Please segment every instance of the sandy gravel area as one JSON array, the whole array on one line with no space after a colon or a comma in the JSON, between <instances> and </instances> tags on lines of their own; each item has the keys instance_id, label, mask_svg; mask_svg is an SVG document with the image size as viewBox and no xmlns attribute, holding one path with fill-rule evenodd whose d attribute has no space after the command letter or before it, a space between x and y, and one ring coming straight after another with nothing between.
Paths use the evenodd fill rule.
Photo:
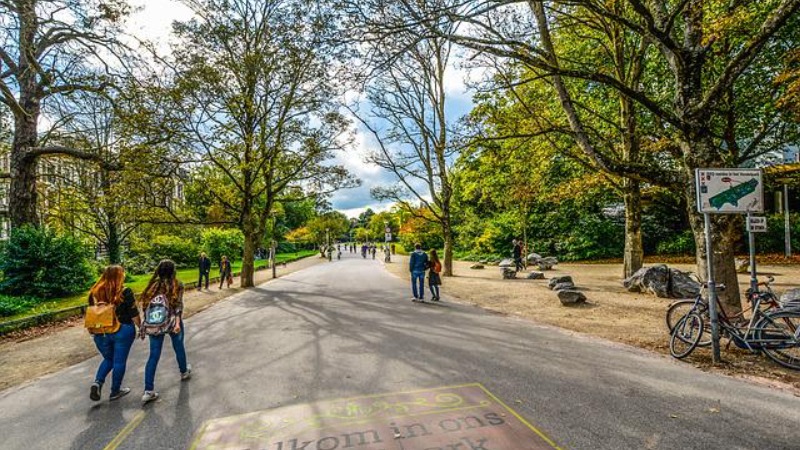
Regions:
<instances>
[{"instance_id":1,"label":"sandy gravel area","mask_svg":"<svg viewBox=\"0 0 800 450\"><path fill-rule=\"evenodd\" d=\"M545 272L546 280L529 280L525 279L503 280L499 268L491 266L481 270L472 270L470 262L456 262L454 266L455 277L443 279L442 294L445 298L482 307L499 313L517 316L606 339L669 354L668 342L669 336L665 323L665 312L673 299L662 299L649 295L626 292L622 285L622 264L560 264L553 270ZM739 376L756 377L786 383L800 392L800 372L784 369L764 357L735 349L722 347L723 358L726 362L721 367L711 368L710 351L700 348L684 361L709 370L718 370ZM548 279L559 275L571 275L577 287L589 298L586 305L575 307L562 306L555 293L547 288ZM800 266L765 265L759 267L759 276L763 279L768 275L775 276L774 291L780 295L785 289L800 286ZM398 255L385 267L392 273L404 278L409 278L406 258ZM684 271L695 271L697 266L684 264L669 265ZM749 275L743 274L739 279L743 293L749 284Z\"/></svg>"},{"instance_id":2,"label":"sandy gravel area","mask_svg":"<svg viewBox=\"0 0 800 450\"><path fill-rule=\"evenodd\" d=\"M70 366L96 355L97 351L91 338L82 326L82 319L78 318L51 326L49 329L15 334L3 338L0 342L0 391ZM188 290L185 295L185 307L188 317L201 311L217 302L244 290L236 287L219 290L213 285L209 291ZM315 255L283 266L278 264L278 276L286 275L324 261ZM256 285L269 281L272 275L270 270L263 270L255 273L255 281ZM240 283L237 276L232 286L236 286Z\"/></svg>"}]
</instances>

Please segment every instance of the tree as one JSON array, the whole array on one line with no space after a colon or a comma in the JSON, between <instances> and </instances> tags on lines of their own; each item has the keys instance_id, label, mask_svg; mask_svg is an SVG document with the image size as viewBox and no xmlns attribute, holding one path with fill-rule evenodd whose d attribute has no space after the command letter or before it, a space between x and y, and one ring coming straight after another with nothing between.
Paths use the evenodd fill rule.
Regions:
<instances>
[{"instance_id":1,"label":"tree","mask_svg":"<svg viewBox=\"0 0 800 450\"><path fill-rule=\"evenodd\" d=\"M344 214L336 211L331 211L320 215L308 222L307 227L309 233L322 253L326 246L333 243L338 239L346 235L350 228L350 222ZM323 252L322 256L325 256Z\"/></svg>"},{"instance_id":2,"label":"tree","mask_svg":"<svg viewBox=\"0 0 800 450\"><path fill-rule=\"evenodd\" d=\"M800 0L775 0L753 3L688 0L661 2L629 1L623 4L617 1L478 1L436 0L423 1L399 0L387 13L396 14L390 21L404 21L403 34L412 27L422 39L431 36L445 38L466 48L518 63L552 82L573 137L584 155L609 172L631 179L672 186L683 191L697 246L698 272L705 277L707 260L702 216L696 212L694 169L704 167L739 166L787 139L786 126L774 112L776 90L758 89L776 56L798 42L796 21ZM661 136L668 141L667 147L678 163L675 171L664 172L649 164L627 161L601 151L588 136L593 132L586 124L569 84L570 80L581 80L611 89L630 100L660 125ZM653 44L654 60L648 63L649 82L634 86L627 85L599 67L591 67L564 57L563 44L557 39L558 33L580 36L585 25L578 20L562 28L576 12L587 11ZM716 279L729 287L720 297L733 311L741 309L733 255L740 228L736 217L718 216L713 219ZM351 4L355 14L375 18L374 1ZM460 24L460 33L442 33L442 23ZM399 32L396 25L381 38L388 39ZM558 24L555 34L550 30Z\"/></svg>"},{"instance_id":3,"label":"tree","mask_svg":"<svg viewBox=\"0 0 800 450\"><path fill-rule=\"evenodd\" d=\"M39 158L50 155L60 155L96 162L95 155L73 148L47 144L46 139L41 142L38 128L43 111L51 100L78 92L97 92L107 90L115 76L108 58L117 56L119 65L125 68L133 60L128 56L120 59L126 48L118 41L121 21L130 10L123 0L98 1L58 0L15 0L0 2L0 103L10 110L14 119L13 141L10 154L11 161L9 202L12 227L27 224L38 225L36 177L36 169Z\"/></svg>"},{"instance_id":4,"label":"tree","mask_svg":"<svg viewBox=\"0 0 800 450\"><path fill-rule=\"evenodd\" d=\"M377 141L379 150L369 156L369 161L390 172L399 181L398 185L372 188L372 195L378 199L406 203L410 198L423 204L429 213L418 217L435 221L439 225L444 241L444 276L453 276L453 244L454 240L451 207L452 191L450 168L456 151L449 135L449 118L446 110L447 98L445 79L450 64L451 44L447 39L438 36L418 43L414 37L406 37L401 45L404 49L403 53L396 55L367 88L367 97L372 107L368 117L355 113ZM380 129L378 123L386 123L386 129Z\"/></svg>"},{"instance_id":5,"label":"tree","mask_svg":"<svg viewBox=\"0 0 800 450\"><path fill-rule=\"evenodd\" d=\"M195 11L197 19L176 25L176 32L182 43L175 49L177 85L175 109L184 116L184 142L204 165L197 167L193 175L201 181L200 190L218 217L239 227L245 238L241 283L243 287L253 286L254 252L264 238L276 204L292 187L305 188L318 195L343 186L352 185L353 181L343 168L327 163L334 151L343 147L347 122L337 111L334 101L337 95L334 71L339 53L329 38L335 27L324 7L308 10L300 0L184 0Z\"/></svg>"}]
</instances>

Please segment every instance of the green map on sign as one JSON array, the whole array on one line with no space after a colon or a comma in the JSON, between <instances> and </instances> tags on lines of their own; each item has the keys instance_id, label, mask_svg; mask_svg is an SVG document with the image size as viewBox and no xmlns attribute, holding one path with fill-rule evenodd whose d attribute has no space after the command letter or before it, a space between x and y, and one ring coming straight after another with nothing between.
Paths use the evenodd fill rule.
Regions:
<instances>
[{"instance_id":1,"label":"green map on sign","mask_svg":"<svg viewBox=\"0 0 800 450\"><path fill-rule=\"evenodd\" d=\"M759 183L755 177L750 180L730 188L710 198L709 202L711 206L719 210L727 203L729 203L734 206L738 206L738 201L744 197L754 192Z\"/></svg>"}]
</instances>

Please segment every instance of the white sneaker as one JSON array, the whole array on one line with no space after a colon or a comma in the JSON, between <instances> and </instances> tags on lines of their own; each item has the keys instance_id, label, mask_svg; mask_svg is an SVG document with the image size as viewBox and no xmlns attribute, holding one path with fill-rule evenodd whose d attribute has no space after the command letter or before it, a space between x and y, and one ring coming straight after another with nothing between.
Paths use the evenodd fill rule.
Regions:
<instances>
[{"instance_id":1,"label":"white sneaker","mask_svg":"<svg viewBox=\"0 0 800 450\"><path fill-rule=\"evenodd\" d=\"M181 381L186 381L190 379L191 377L192 372L192 368L191 364L187 364L187 368L186 372L181 373Z\"/></svg>"},{"instance_id":2,"label":"white sneaker","mask_svg":"<svg viewBox=\"0 0 800 450\"><path fill-rule=\"evenodd\" d=\"M131 392L131 389L126 387L122 387L117 393L110 395L109 400L112 401L117 400L123 397Z\"/></svg>"},{"instance_id":3,"label":"white sneaker","mask_svg":"<svg viewBox=\"0 0 800 450\"><path fill-rule=\"evenodd\" d=\"M145 404L158 399L161 396L155 391L145 391L142 397L142 403Z\"/></svg>"}]
</instances>

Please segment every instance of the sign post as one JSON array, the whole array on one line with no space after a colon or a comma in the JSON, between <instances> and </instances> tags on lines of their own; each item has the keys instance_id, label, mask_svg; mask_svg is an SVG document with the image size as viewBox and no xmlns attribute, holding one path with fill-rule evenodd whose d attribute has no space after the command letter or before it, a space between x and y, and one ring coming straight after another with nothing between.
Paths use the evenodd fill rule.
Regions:
<instances>
[{"instance_id":1,"label":"sign post","mask_svg":"<svg viewBox=\"0 0 800 450\"><path fill-rule=\"evenodd\" d=\"M748 225L750 215L755 212L763 212L763 184L761 171L757 169L733 169L696 169L697 209L704 217L706 248L708 297L712 336L713 362L717 363L721 362L719 340L719 324L718 319L716 283L714 279L714 255L710 214L748 214ZM751 232L751 285L758 286L755 274L754 239Z\"/></svg>"}]
</instances>

